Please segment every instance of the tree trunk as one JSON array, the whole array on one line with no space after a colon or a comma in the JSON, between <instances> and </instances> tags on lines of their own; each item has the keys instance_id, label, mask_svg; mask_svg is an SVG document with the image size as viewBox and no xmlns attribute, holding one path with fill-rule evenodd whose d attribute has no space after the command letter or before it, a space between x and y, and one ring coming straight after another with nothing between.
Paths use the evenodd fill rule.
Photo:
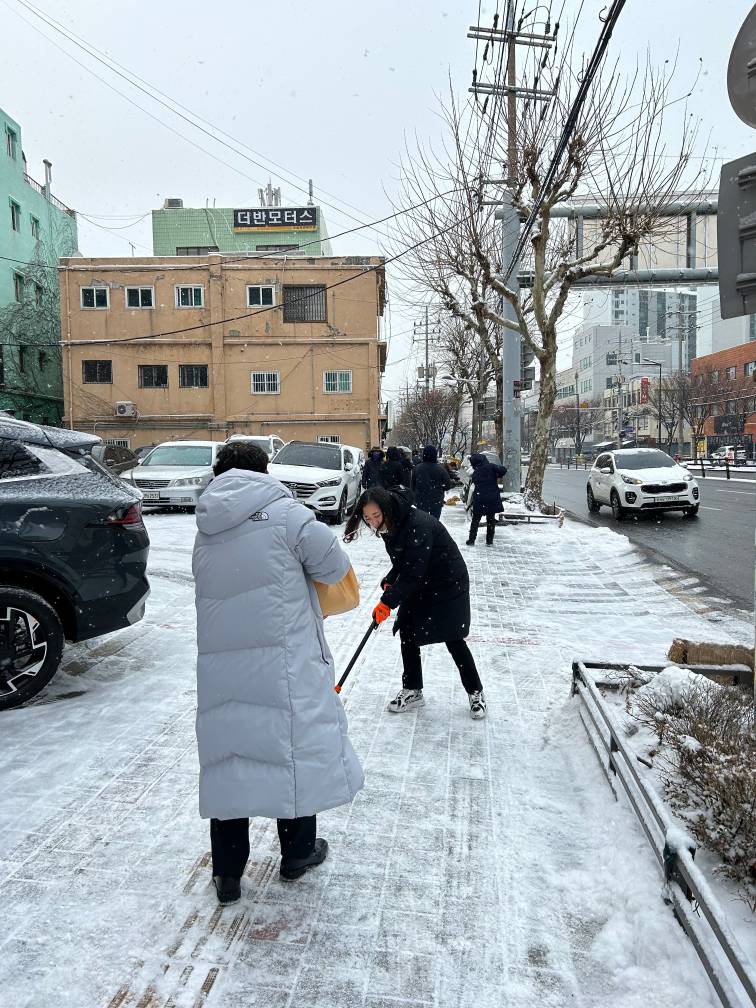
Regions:
<instances>
[{"instance_id":1,"label":"tree trunk","mask_svg":"<svg viewBox=\"0 0 756 1008\"><path fill-rule=\"evenodd\" d=\"M542 488L548 457L549 434L551 417L556 395L556 353L548 355L546 359L541 361L539 405L534 434L531 446L530 461L525 488L525 499L528 507L537 508L543 500Z\"/></svg>"},{"instance_id":2,"label":"tree trunk","mask_svg":"<svg viewBox=\"0 0 756 1008\"><path fill-rule=\"evenodd\" d=\"M503 406L504 382L503 367L502 363L498 362L495 374L496 388L496 402L495 419L496 441L496 450L499 457L502 461L504 457Z\"/></svg>"}]
</instances>

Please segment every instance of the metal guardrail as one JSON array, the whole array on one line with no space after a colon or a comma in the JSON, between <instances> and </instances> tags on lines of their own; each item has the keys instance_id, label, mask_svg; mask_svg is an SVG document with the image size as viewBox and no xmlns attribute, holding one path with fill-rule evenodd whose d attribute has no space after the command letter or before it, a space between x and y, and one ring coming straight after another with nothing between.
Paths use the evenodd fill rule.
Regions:
<instances>
[{"instance_id":1,"label":"metal guardrail","mask_svg":"<svg viewBox=\"0 0 756 1008\"><path fill-rule=\"evenodd\" d=\"M24 179L26 183L46 199L60 210L70 216L75 216L75 211L68 207L50 193L47 192L44 186L39 183L26 173L24 173Z\"/></svg>"},{"instance_id":2,"label":"metal guardrail","mask_svg":"<svg viewBox=\"0 0 756 1008\"><path fill-rule=\"evenodd\" d=\"M695 844L681 844L675 835L684 836L683 831L674 824L667 810L657 795L643 783L637 769L638 757L629 750L589 670L629 671L628 665L575 661L572 666L573 677L572 694L582 701L581 718L613 791L615 778L619 780L638 818L665 877L667 901L672 905L677 919L690 939L724 1008L743 1008L756 1005L756 973L726 921L718 901L701 872L694 863ZM633 666L648 671L658 671L665 666ZM691 671L710 671L690 665Z\"/></svg>"}]
</instances>

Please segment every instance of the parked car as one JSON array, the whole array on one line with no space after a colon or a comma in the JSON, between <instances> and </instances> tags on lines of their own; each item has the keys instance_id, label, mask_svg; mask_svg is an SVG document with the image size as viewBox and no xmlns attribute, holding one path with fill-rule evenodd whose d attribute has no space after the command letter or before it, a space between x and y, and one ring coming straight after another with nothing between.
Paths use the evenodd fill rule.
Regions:
<instances>
[{"instance_id":1,"label":"parked car","mask_svg":"<svg viewBox=\"0 0 756 1008\"><path fill-rule=\"evenodd\" d=\"M605 452L598 456L590 472L586 489L588 509L592 514L598 512L603 504L611 506L614 518L620 520L629 512L680 510L687 517L696 517L699 509L699 487L693 476L664 452L653 448L634 448Z\"/></svg>"},{"instance_id":2,"label":"parked car","mask_svg":"<svg viewBox=\"0 0 756 1008\"><path fill-rule=\"evenodd\" d=\"M123 474L123 478L129 481L140 490L145 504L159 506L196 508L199 497L213 477L212 469L218 450L225 442L201 441L173 441L158 445L134 468Z\"/></svg>"},{"instance_id":3,"label":"parked car","mask_svg":"<svg viewBox=\"0 0 756 1008\"><path fill-rule=\"evenodd\" d=\"M360 493L362 468L364 461L364 452L354 446L293 441L283 447L269 467L268 472L290 488L297 499L310 508L321 518L327 518L338 524L343 522L346 514L353 508Z\"/></svg>"},{"instance_id":4,"label":"parked car","mask_svg":"<svg viewBox=\"0 0 756 1008\"><path fill-rule=\"evenodd\" d=\"M137 460L137 464L143 460L157 445L153 443L148 445L142 446L136 449L134 453Z\"/></svg>"},{"instance_id":5,"label":"parked car","mask_svg":"<svg viewBox=\"0 0 756 1008\"><path fill-rule=\"evenodd\" d=\"M91 455L112 474L119 475L135 467L139 462L137 455L126 448L121 446L100 443L93 446Z\"/></svg>"},{"instance_id":6,"label":"parked car","mask_svg":"<svg viewBox=\"0 0 756 1008\"><path fill-rule=\"evenodd\" d=\"M48 428L0 416L0 710L18 706L38 694L52 679L61 662L64 640L81 641L128 626L142 618L149 589L145 574L150 540L142 520L139 495L100 465L90 453L101 442L98 437L73 431Z\"/></svg>"},{"instance_id":7,"label":"parked car","mask_svg":"<svg viewBox=\"0 0 756 1008\"><path fill-rule=\"evenodd\" d=\"M712 452L710 456L712 462L722 464L726 461L735 466L741 466L746 464L747 458L746 452L744 448L737 448L734 446L725 446Z\"/></svg>"},{"instance_id":8,"label":"parked car","mask_svg":"<svg viewBox=\"0 0 756 1008\"><path fill-rule=\"evenodd\" d=\"M250 442L256 444L267 452L269 460L273 460L278 452L284 447L284 443L282 439L276 436L256 435L250 435L241 434L237 435L233 435L227 439L226 443L231 443L241 441Z\"/></svg>"}]
</instances>

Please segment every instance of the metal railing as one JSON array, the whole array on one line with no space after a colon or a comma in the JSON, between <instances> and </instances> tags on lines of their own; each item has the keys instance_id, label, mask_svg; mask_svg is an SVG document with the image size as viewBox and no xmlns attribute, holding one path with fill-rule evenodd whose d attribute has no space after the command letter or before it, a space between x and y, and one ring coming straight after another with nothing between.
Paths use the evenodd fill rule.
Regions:
<instances>
[{"instance_id":1,"label":"metal railing","mask_svg":"<svg viewBox=\"0 0 756 1008\"><path fill-rule=\"evenodd\" d=\"M24 179L26 183L46 199L53 205L63 212L70 216L75 216L75 211L68 207L46 190L44 186L39 183L26 173L24 173Z\"/></svg>"},{"instance_id":2,"label":"metal railing","mask_svg":"<svg viewBox=\"0 0 756 1008\"><path fill-rule=\"evenodd\" d=\"M643 782L637 769L639 758L627 748L621 731L615 723L590 671L629 671L628 665L575 661L572 666L573 678L572 693L582 701L581 716L589 738L614 792L614 780L619 780L639 820L664 875L666 886L665 900L672 905L676 918L690 939L724 1008L743 1008L756 1005L756 973L726 921L718 901L703 875L694 862L695 846L693 842L680 843L676 838L684 833L673 821L659 797ZM709 668L689 666L692 672L711 673ZM634 666L649 671L660 671L663 666Z\"/></svg>"}]
</instances>

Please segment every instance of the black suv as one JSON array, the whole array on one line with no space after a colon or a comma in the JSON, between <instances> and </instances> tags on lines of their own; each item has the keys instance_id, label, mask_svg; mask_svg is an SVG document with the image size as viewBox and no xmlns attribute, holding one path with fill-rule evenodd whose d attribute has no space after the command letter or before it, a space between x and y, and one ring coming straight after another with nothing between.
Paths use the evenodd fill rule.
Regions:
<instances>
[{"instance_id":1,"label":"black suv","mask_svg":"<svg viewBox=\"0 0 756 1008\"><path fill-rule=\"evenodd\" d=\"M18 706L37 694L53 677L61 661L64 639L77 642L125 627L142 618L149 587L145 574L149 545L138 494L106 470L91 455L92 448L101 443L100 438L73 431L38 426L0 415L0 710Z\"/></svg>"}]
</instances>

